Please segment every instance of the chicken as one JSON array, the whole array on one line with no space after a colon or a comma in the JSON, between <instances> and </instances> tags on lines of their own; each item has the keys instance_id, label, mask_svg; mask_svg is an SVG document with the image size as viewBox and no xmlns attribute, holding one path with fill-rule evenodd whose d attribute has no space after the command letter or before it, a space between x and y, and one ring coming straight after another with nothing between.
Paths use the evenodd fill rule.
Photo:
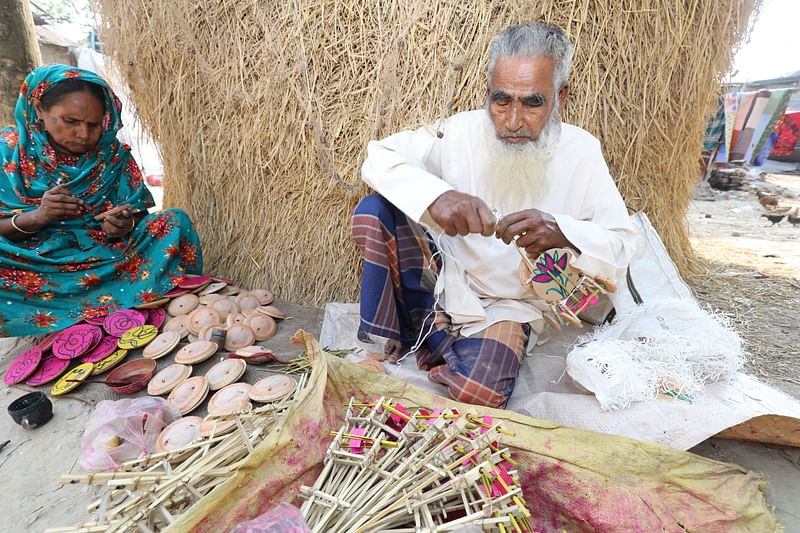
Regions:
<instances>
[{"instance_id":1,"label":"chicken","mask_svg":"<svg viewBox=\"0 0 800 533\"><path fill-rule=\"evenodd\" d=\"M779 202L779 197L776 195L771 195L766 193L762 191L758 191L757 194L760 204L765 208L769 210L770 207L777 207Z\"/></svg>"},{"instance_id":2,"label":"chicken","mask_svg":"<svg viewBox=\"0 0 800 533\"><path fill-rule=\"evenodd\" d=\"M766 218L771 222L773 226L781 222L793 209L792 207L779 207L771 208L767 208L768 213L760 215L765 218Z\"/></svg>"},{"instance_id":3,"label":"chicken","mask_svg":"<svg viewBox=\"0 0 800 533\"><path fill-rule=\"evenodd\" d=\"M787 221L795 227L800 225L800 207L796 207L790 211L787 215Z\"/></svg>"}]
</instances>

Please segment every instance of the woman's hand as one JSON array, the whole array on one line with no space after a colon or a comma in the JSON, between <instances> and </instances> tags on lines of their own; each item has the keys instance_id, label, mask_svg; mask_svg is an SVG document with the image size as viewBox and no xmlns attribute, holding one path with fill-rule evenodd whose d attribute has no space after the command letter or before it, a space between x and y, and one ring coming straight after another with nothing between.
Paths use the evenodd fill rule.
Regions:
<instances>
[{"instance_id":1,"label":"woman's hand","mask_svg":"<svg viewBox=\"0 0 800 533\"><path fill-rule=\"evenodd\" d=\"M109 237L114 238L120 238L131 232L135 226L135 221L133 215L130 210L126 209L115 215L108 215L103 221L101 225L101 229L108 234Z\"/></svg>"},{"instance_id":2,"label":"woman's hand","mask_svg":"<svg viewBox=\"0 0 800 533\"><path fill-rule=\"evenodd\" d=\"M40 205L33 213L33 217L39 229L61 220L76 218L82 216L85 212L84 201L72 195L69 190L62 186L57 186L44 193Z\"/></svg>"}]
</instances>

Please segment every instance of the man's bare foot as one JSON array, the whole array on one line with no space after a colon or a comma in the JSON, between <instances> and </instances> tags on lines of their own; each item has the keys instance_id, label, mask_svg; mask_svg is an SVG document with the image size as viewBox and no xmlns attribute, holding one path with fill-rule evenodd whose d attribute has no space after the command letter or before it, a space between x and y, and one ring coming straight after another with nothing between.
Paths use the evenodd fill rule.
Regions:
<instances>
[{"instance_id":1,"label":"man's bare foot","mask_svg":"<svg viewBox=\"0 0 800 533\"><path fill-rule=\"evenodd\" d=\"M407 347L404 346L401 342L396 340L388 339L384 346L384 352L388 362L395 362L405 355L407 351Z\"/></svg>"}]
</instances>

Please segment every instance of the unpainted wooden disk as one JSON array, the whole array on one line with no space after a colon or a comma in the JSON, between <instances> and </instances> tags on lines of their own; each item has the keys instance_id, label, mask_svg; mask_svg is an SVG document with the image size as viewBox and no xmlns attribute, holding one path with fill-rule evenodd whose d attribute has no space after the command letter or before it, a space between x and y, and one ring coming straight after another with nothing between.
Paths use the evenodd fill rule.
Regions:
<instances>
[{"instance_id":1,"label":"unpainted wooden disk","mask_svg":"<svg viewBox=\"0 0 800 533\"><path fill-rule=\"evenodd\" d=\"M243 310L241 314L243 314L245 318L249 318L255 314L260 314L257 310L257 308L251 308L253 309L249 309Z\"/></svg>"},{"instance_id":2,"label":"unpainted wooden disk","mask_svg":"<svg viewBox=\"0 0 800 533\"><path fill-rule=\"evenodd\" d=\"M157 359L169 354L178 344L181 338L179 332L175 331L165 331L159 335L144 348L143 353L143 357L150 359Z\"/></svg>"},{"instance_id":3,"label":"unpainted wooden disk","mask_svg":"<svg viewBox=\"0 0 800 533\"><path fill-rule=\"evenodd\" d=\"M205 399L209 391L208 382L205 376L196 376L187 379L175 387L169 395L167 400L182 416L196 409Z\"/></svg>"},{"instance_id":4,"label":"unpainted wooden disk","mask_svg":"<svg viewBox=\"0 0 800 533\"><path fill-rule=\"evenodd\" d=\"M225 344L224 346L227 351L234 352L239 349L253 344L256 339L255 333L248 326L237 326L239 325L230 327L226 331Z\"/></svg>"},{"instance_id":5,"label":"unpainted wooden disk","mask_svg":"<svg viewBox=\"0 0 800 533\"><path fill-rule=\"evenodd\" d=\"M200 307L189 314L189 319L188 326L189 332L197 336L204 327L212 324L221 323L222 321L220 314L213 309L205 307Z\"/></svg>"},{"instance_id":6,"label":"unpainted wooden disk","mask_svg":"<svg viewBox=\"0 0 800 533\"><path fill-rule=\"evenodd\" d=\"M212 391L220 389L238 381L246 371L247 365L245 361L241 359L226 359L214 365L205 375L209 383L209 387Z\"/></svg>"},{"instance_id":7,"label":"unpainted wooden disk","mask_svg":"<svg viewBox=\"0 0 800 533\"><path fill-rule=\"evenodd\" d=\"M203 418L196 416L187 416L174 421L163 429L159 435L156 442L156 452L165 452L179 449L184 447L201 438L200 427Z\"/></svg>"},{"instance_id":8,"label":"unpainted wooden disk","mask_svg":"<svg viewBox=\"0 0 800 533\"><path fill-rule=\"evenodd\" d=\"M239 309L234 300L227 298L222 298L217 300L216 300L210 304L210 308L219 314L222 319L226 319L229 314L233 313L237 313Z\"/></svg>"},{"instance_id":9,"label":"unpainted wooden disk","mask_svg":"<svg viewBox=\"0 0 800 533\"><path fill-rule=\"evenodd\" d=\"M182 315L170 318L165 322L163 329L164 332L170 331L174 331L178 333L181 339L185 337L189 334L188 324L189 320L188 315Z\"/></svg>"},{"instance_id":10,"label":"unpainted wooden disk","mask_svg":"<svg viewBox=\"0 0 800 533\"><path fill-rule=\"evenodd\" d=\"M226 434L232 431L236 426L235 420L218 418L214 417L215 418L204 419L200 426L200 433L202 438L209 438Z\"/></svg>"},{"instance_id":11,"label":"unpainted wooden disk","mask_svg":"<svg viewBox=\"0 0 800 533\"><path fill-rule=\"evenodd\" d=\"M237 325L244 325L247 317L242 313L230 313L226 319L226 323L227 327L231 327Z\"/></svg>"},{"instance_id":12,"label":"unpainted wooden disk","mask_svg":"<svg viewBox=\"0 0 800 533\"><path fill-rule=\"evenodd\" d=\"M201 291L198 294L201 296L209 295L210 294L215 293L223 289L228 285L224 282L212 282Z\"/></svg>"},{"instance_id":13,"label":"unpainted wooden disk","mask_svg":"<svg viewBox=\"0 0 800 533\"><path fill-rule=\"evenodd\" d=\"M254 289L250 292L258 298L260 305L267 305L272 303L274 299L274 295L271 291L264 289Z\"/></svg>"},{"instance_id":14,"label":"unpainted wooden disk","mask_svg":"<svg viewBox=\"0 0 800 533\"><path fill-rule=\"evenodd\" d=\"M249 293L240 293L236 298L235 302L239 309L243 312L247 310L254 309L261 305L260 301L256 295Z\"/></svg>"},{"instance_id":15,"label":"unpainted wooden disk","mask_svg":"<svg viewBox=\"0 0 800 533\"><path fill-rule=\"evenodd\" d=\"M188 365L177 364L173 364L166 367L160 371L152 378L148 384L147 389L148 395L157 396L169 393L177 386L184 381L189 378L192 372L192 367Z\"/></svg>"},{"instance_id":16,"label":"unpainted wooden disk","mask_svg":"<svg viewBox=\"0 0 800 533\"><path fill-rule=\"evenodd\" d=\"M224 325L220 323L215 323L206 326L200 330L198 336L198 340L211 340L211 334L214 329L225 329Z\"/></svg>"},{"instance_id":17,"label":"unpainted wooden disk","mask_svg":"<svg viewBox=\"0 0 800 533\"><path fill-rule=\"evenodd\" d=\"M196 309L199 304L199 297L193 294L184 294L173 299L167 307L167 312L172 316L187 315Z\"/></svg>"},{"instance_id":18,"label":"unpainted wooden disk","mask_svg":"<svg viewBox=\"0 0 800 533\"><path fill-rule=\"evenodd\" d=\"M260 306L257 311L278 320L286 319L286 314L279 309L271 305L266 305L264 306Z\"/></svg>"},{"instance_id":19,"label":"unpainted wooden disk","mask_svg":"<svg viewBox=\"0 0 800 533\"><path fill-rule=\"evenodd\" d=\"M262 403L272 402L280 399L292 393L298 385L294 379L287 375L280 374L267 377L260 380L251 387L249 394L251 400Z\"/></svg>"},{"instance_id":20,"label":"unpainted wooden disk","mask_svg":"<svg viewBox=\"0 0 800 533\"><path fill-rule=\"evenodd\" d=\"M210 293L212 294L201 295L198 302L202 305L210 306L214 302L221 299L225 299L226 297L218 293Z\"/></svg>"},{"instance_id":21,"label":"unpainted wooden disk","mask_svg":"<svg viewBox=\"0 0 800 533\"><path fill-rule=\"evenodd\" d=\"M216 344L212 342L203 340L199 340L183 347L176 353L175 362L181 364L187 364L194 365L202 362L214 355L218 348Z\"/></svg>"},{"instance_id":22,"label":"unpainted wooden disk","mask_svg":"<svg viewBox=\"0 0 800 533\"><path fill-rule=\"evenodd\" d=\"M261 313L257 313L246 319L246 326L252 330L257 341L263 341L272 338L275 334L277 330L277 325L274 319L267 315Z\"/></svg>"},{"instance_id":23,"label":"unpainted wooden disk","mask_svg":"<svg viewBox=\"0 0 800 533\"><path fill-rule=\"evenodd\" d=\"M241 358L251 363L256 364L274 360L274 353L270 350L262 346L254 345L242 348L234 352L235 358Z\"/></svg>"},{"instance_id":24,"label":"unpainted wooden disk","mask_svg":"<svg viewBox=\"0 0 800 533\"><path fill-rule=\"evenodd\" d=\"M229 296L238 294L240 290L241 289L237 286L232 284L229 284L229 285L222 289L219 293L225 296Z\"/></svg>"},{"instance_id":25,"label":"unpainted wooden disk","mask_svg":"<svg viewBox=\"0 0 800 533\"><path fill-rule=\"evenodd\" d=\"M234 383L223 388L215 393L208 402L208 413L214 415L222 415L235 413L251 409L252 405L249 400L249 393L251 386L246 383Z\"/></svg>"}]
</instances>

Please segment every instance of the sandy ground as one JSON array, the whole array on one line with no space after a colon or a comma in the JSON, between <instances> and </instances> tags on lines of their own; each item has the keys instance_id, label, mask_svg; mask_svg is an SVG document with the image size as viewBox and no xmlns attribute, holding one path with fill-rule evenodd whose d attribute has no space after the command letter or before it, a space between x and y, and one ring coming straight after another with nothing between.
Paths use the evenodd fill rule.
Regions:
<instances>
[{"instance_id":1,"label":"sandy ground","mask_svg":"<svg viewBox=\"0 0 800 533\"><path fill-rule=\"evenodd\" d=\"M763 211L752 193L706 193L707 200L697 200L690 209L688 223L699 257L706 262L711 274L690 281L699 298L728 315L745 340L750 355L747 370L800 399L800 367L797 362L800 339L797 323L800 312L800 227L794 228L785 222L773 227L760 215ZM47 528L75 524L86 518L85 508L93 499L91 490L83 486L58 486L58 476L78 469L76 462L84 424L92 408L91 403L75 398L53 399L55 416L46 426L34 431L25 431L4 414L0 418L0 442L10 438L11 443L0 452L0 472L3 476L6 497L0 500L0 531L41 531ZM708 458L736 463L765 475L769 483L768 496L787 531L800 531L799 494L797 488L800 484L800 450L712 439L691 450ZM0 339L0 374L8 366L10 353L18 352L17 339ZM20 389L0 384L0 410L5 411L9 403L22 394ZM800 178L784 176L772 179L800 192Z\"/></svg>"}]
</instances>

